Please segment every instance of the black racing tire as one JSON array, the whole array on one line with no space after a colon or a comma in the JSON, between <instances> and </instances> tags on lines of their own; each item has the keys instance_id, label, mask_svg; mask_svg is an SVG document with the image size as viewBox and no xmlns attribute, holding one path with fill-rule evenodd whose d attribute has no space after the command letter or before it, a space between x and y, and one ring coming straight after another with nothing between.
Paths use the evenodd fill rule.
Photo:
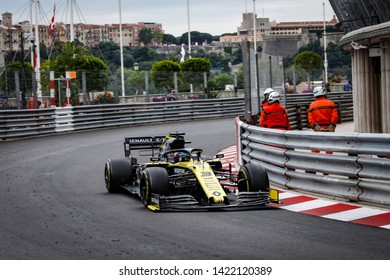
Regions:
<instances>
[{"instance_id":1,"label":"black racing tire","mask_svg":"<svg viewBox=\"0 0 390 280\"><path fill-rule=\"evenodd\" d=\"M150 167L144 169L141 176L140 187L140 196L143 203L146 207L150 205L151 199L151 194L153 193L161 195L168 195L170 190L169 180L169 176L167 170L161 167Z\"/></svg>"},{"instance_id":2,"label":"black racing tire","mask_svg":"<svg viewBox=\"0 0 390 280\"><path fill-rule=\"evenodd\" d=\"M268 175L266 169L262 165L258 164L249 163L241 167L238 174L238 188L239 192L253 192L262 191L264 192L269 191L269 180Z\"/></svg>"},{"instance_id":3,"label":"black racing tire","mask_svg":"<svg viewBox=\"0 0 390 280\"><path fill-rule=\"evenodd\" d=\"M105 180L106 188L109 193L117 193L121 191L121 185L133 185L133 172L131 160L128 158L123 158L121 159L107 159L105 166Z\"/></svg>"}]
</instances>

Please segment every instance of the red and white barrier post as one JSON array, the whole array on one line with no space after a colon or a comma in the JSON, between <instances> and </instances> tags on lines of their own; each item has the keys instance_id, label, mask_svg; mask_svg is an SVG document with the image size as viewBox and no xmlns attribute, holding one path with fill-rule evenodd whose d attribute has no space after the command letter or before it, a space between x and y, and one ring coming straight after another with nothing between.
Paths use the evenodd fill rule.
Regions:
<instances>
[{"instance_id":1,"label":"red and white barrier post","mask_svg":"<svg viewBox=\"0 0 390 280\"><path fill-rule=\"evenodd\" d=\"M56 106L55 99L55 82L54 71L50 71L50 106L56 107L54 106Z\"/></svg>"},{"instance_id":2,"label":"red and white barrier post","mask_svg":"<svg viewBox=\"0 0 390 280\"><path fill-rule=\"evenodd\" d=\"M70 101L71 94L70 89L70 80L76 78L76 72L74 71L67 71L66 74L66 94L67 102L67 106L71 106Z\"/></svg>"},{"instance_id":3,"label":"red and white barrier post","mask_svg":"<svg viewBox=\"0 0 390 280\"><path fill-rule=\"evenodd\" d=\"M67 105L65 106L70 106L70 79L67 79L66 82L66 99L67 101L66 100Z\"/></svg>"}]
</instances>

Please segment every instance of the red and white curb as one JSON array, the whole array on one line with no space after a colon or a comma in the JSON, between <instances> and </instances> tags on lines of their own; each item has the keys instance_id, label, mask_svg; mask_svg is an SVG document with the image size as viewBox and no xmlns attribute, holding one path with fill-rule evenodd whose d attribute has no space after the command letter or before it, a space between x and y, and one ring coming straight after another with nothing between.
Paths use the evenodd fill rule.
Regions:
<instances>
[{"instance_id":1,"label":"red and white curb","mask_svg":"<svg viewBox=\"0 0 390 280\"><path fill-rule=\"evenodd\" d=\"M223 154L224 156L222 159L222 167L226 169L228 169L231 164L232 171L233 173L237 173L238 172L235 168L235 161L234 163L237 154L236 147L237 146L232 146L230 147L225 149L220 152L220 154Z\"/></svg>"},{"instance_id":2,"label":"red and white curb","mask_svg":"<svg viewBox=\"0 0 390 280\"><path fill-rule=\"evenodd\" d=\"M280 204L272 204L272 206L282 209L325 218L366 225L390 229L390 210L376 208L340 202L333 200L329 200L322 198L318 198L288 191L282 191L279 195ZM221 151L220 153L225 155L222 161L224 168L228 168L230 163L232 166L233 172L237 172L234 167L234 163L236 156L236 146L232 146Z\"/></svg>"},{"instance_id":3,"label":"red and white curb","mask_svg":"<svg viewBox=\"0 0 390 280\"><path fill-rule=\"evenodd\" d=\"M366 225L390 229L390 211L388 210L373 208L365 206L361 206L330 200L303 195L290 192L282 192L279 194L280 204L274 204L273 206L286 210L292 211L315 216L349 222Z\"/></svg>"}]
</instances>

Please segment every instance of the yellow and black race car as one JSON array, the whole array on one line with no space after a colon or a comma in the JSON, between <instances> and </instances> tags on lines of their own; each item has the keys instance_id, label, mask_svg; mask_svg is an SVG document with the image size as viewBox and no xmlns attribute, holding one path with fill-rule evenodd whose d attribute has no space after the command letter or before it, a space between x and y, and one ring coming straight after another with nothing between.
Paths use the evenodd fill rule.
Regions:
<instances>
[{"instance_id":1,"label":"yellow and black race car","mask_svg":"<svg viewBox=\"0 0 390 280\"><path fill-rule=\"evenodd\" d=\"M228 169L223 168L221 160L224 156L220 153L214 158L203 157L201 149L184 147L188 142L184 140L184 133L175 132L165 136L131 137L125 138L124 145L125 157L121 159L107 159L105 166L105 181L108 192L113 193L125 190L139 197L147 208L153 211L233 209L242 208L261 208L272 202L278 202L278 191L270 189L267 171L259 164L247 164L241 167L237 174L233 174L231 164ZM138 163L137 159L131 155L131 150L149 150L150 162L144 163Z\"/></svg>"}]
</instances>

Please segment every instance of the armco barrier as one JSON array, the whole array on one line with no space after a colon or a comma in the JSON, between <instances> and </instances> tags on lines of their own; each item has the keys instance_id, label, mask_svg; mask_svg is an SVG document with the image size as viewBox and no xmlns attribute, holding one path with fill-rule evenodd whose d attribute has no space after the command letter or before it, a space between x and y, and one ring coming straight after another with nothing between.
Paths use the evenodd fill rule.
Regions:
<instances>
[{"instance_id":1,"label":"armco barrier","mask_svg":"<svg viewBox=\"0 0 390 280\"><path fill-rule=\"evenodd\" d=\"M161 122L180 121L185 121L229 117L235 117L244 113L244 98L226 99L192 100L170 102L122 104L67 107L63 108L54 108L27 110L0 110L0 139L4 140L45 134L65 132L78 130L95 129L120 126L124 126L148 124Z\"/></svg>"},{"instance_id":2,"label":"armco barrier","mask_svg":"<svg viewBox=\"0 0 390 280\"><path fill-rule=\"evenodd\" d=\"M237 128L238 160L241 165L250 162L261 163L269 173L270 180L284 188L310 192L349 200L367 202L390 206L390 155L390 134L342 133L313 132L309 131L285 131L263 128L246 124L237 118ZM314 153L310 150L320 150L322 153ZM334 152L326 155L325 151Z\"/></svg>"},{"instance_id":3,"label":"armco barrier","mask_svg":"<svg viewBox=\"0 0 390 280\"><path fill-rule=\"evenodd\" d=\"M0 139L4 140L30 136L38 136L44 134L56 133L79 130L120 126L148 124L161 122L199 120L208 118L233 117L243 114L245 109L244 98L235 98L196 100L183 100L171 102L157 102L83 106L26 110L0 110ZM292 129L301 129L307 127L307 109L313 98L313 94L288 94L286 98L287 108ZM352 92L331 92L328 97L338 104L340 117L343 121L352 120Z\"/></svg>"},{"instance_id":4,"label":"armco barrier","mask_svg":"<svg viewBox=\"0 0 390 280\"><path fill-rule=\"evenodd\" d=\"M55 133L56 123L56 108L51 108L49 109L18 110L0 110L0 139L6 139L48 134Z\"/></svg>"}]
</instances>

